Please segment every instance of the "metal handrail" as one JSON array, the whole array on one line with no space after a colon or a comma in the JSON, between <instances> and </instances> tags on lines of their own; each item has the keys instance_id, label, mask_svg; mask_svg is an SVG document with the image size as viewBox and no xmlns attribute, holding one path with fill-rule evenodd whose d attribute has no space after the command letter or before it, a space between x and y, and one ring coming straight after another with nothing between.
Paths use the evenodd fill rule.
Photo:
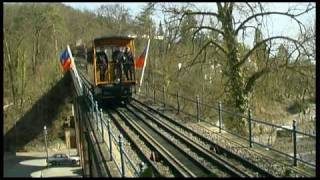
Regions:
<instances>
[{"instance_id":1,"label":"metal handrail","mask_svg":"<svg viewBox=\"0 0 320 180\"><path fill-rule=\"evenodd\" d=\"M137 169L130 158L129 157L126 151L123 152L127 160L130 164L133 169L134 169L135 173L138 173L138 170Z\"/></svg>"},{"instance_id":2,"label":"metal handrail","mask_svg":"<svg viewBox=\"0 0 320 180\"><path fill-rule=\"evenodd\" d=\"M102 113L102 116L96 115L100 113L99 110L98 104L96 104L94 100L91 92L89 88L90 88L88 84L86 84L83 78L83 76L81 73L80 75L76 72L74 72L78 70L72 68L71 72L72 80L78 96L85 95L85 101L87 105L92 113L89 114L92 116L89 120L92 123L96 123L100 118L101 123L100 132L102 131L103 133L103 128L108 126L107 125L103 115ZM111 130L111 140L115 141L116 147L122 152L132 168L133 168L135 172L134 174L138 174L138 170L137 169L134 165L132 161L125 150L123 148L123 152L120 150L119 143L120 142ZM118 165L116 161L115 163L117 168L121 175L121 173L122 173L119 166ZM103 134L101 138L104 138ZM112 126L111 123L110 126ZM103 142L106 143L108 142Z\"/></svg>"},{"instance_id":3,"label":"metal handrail","mask_svg":"<svg viewBox=\"0 0 320 180\"><path fill-rule=\"evenodd\" d=\"M274 127L284 129L290 131L292 131L292 129L287 128L280 125L273 124L263 121L251 118L251 120L256 122L259 123ZM241 115L238 113L233 112L222 109L221 111L229 114L237 116L243 118L248 118L245 116ZM295 132L303 135L311 137L316 138L316 136L311 134L309 134L296 130ZM210 105L206 103L200 102L200 105L202 105L218 110L218 108L213 105ZM182 98L189 101L193 103L197 103L196 101L190 98L182 97L184 96L179 96L179 98ZM193 115L189 113L185 112L182 112L193 117L196 117L196 115ZM169 94L173 96L177 96L171 93L167 92L167 94ZM161 90L155 89L155 91L163 92ZM162 102L161 100L157 100L157 101ZM174 109L174 106L170 106L173 107ZM147 95L145 94L144 94L145 96ZM151 98L150 96L149 98Z\"/></svg>"}]
</instances>

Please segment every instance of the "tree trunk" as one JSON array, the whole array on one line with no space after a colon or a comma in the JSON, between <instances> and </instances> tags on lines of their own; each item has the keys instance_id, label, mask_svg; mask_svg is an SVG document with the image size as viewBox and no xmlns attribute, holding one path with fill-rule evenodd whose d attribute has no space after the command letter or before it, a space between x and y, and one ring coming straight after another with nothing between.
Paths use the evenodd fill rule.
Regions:
<instances>
[{"instance_id":1,"label":"tree trunk","mask_svg":"<svg viewBox=\"0 0 320 180\"><path fill-rule=\"evenodd\" d=\"M228 106L230 106L234 109L236 113L240 114L241 116L245 116L248 106L248 94L244 92L245 85L245 81L243 75L243 71L242 67L238 67L237 64L240 61L238 51L238 47L237 37L233 28L232 19L232 5L229 6L225 5L225 7L219 9L220 18L222 23L222 27L224 32L224 44L226 48L227 52L227 76L229 80L226 85L229 90L226 101ZM236 116L230 116L227 120L226 125L228 129L233 129L238 131L238 133L245 135L246 131L245 124L246 126L246 119Z\"/></svg>"},{"instance_id":2,"label":"tree trunk","mask_svg":"<svg viewBox=\"0 0 320 180\"><path fill-rule=\"evenodd\" d=\"M58 41L56 33L55 24L53 24L53 30L54 38L55 48L55 52L54 57L58 55ZM57 65L56 68L56 70L58 73L60 69L60 65L58 61L56 61Z\"/></svg>"},{"instance_id":3,"label":"tree trunk","mask_svg":"<svg viewBox=\"0 0 320 180\"><path fill-rule=\"evenodd\" d=\"M33 74L36 75L37 63L37 58L39 58L39 50L40 52L39 42L40 30L36 30L34 38L33 49L33 67L32 65Z\"/></svg>"},{"instance_id":4,"label":"tree trunk","mask_svg":"<svg viewBox=\"0 0 320 180\"><path fill-rule=\"evenodd\" d=\"M16 104L16 93L14 85L13 67L12 62L11 56L11 52L8 45L6 38L4 38L6 48L8 57L9 77L10 77L11 87L12 96L14 105Z\"/></svg>"},{"instance_id":5,"label":"tree trunk","mask_svg":"<svg viewBox=\"0 0 320 180\"><path fill-rule=\"evenodd\" d=\"M242 70L239 68L232 68L235 66L228 66L230 67L229 72L229 80L230 82L226 84L226 88L227 86L229 90L228 92L230 95L225 96L227 97L226 101L228 106L230 106L234 108L234 112L235 112L242 116L243 117L234 116L230 117L230 121L231 122L227 123L227 128L234 129L238 131L240 133L244 135L246 134L246 118L241 118L247 116L247 112L248 108L249 98L248 94L244 91L244 78L242 74ZM231 54L229 58L229 63L237 62L237 58L235 54Z\"/></svg>"},{"instance_id":6,"label":"tree trunk","mask_svg":"<svg viewBox=\"0 0 320 180\"><path fill-rule=\"evenodd\" d=\"M35 74L36 69L35 71L35 66L36 62L35 64L36 58L36 50L35 46L36 48L35 42L34 40L33 45L33 49L32 64L32 71L34 76Z\"/></svg>"},{"instance_id":7,"label":"tree trunk","mask_svg":"<svg viewBox=\"0 0 320 180\"><path fill-rule=\"evenodd\" d=\"M26 79L25 76L25 52L22 52L22 54L21 58L19 62L19 67L18 67L20 70L20 90L21 88L20 97L21 97L20 100L20 108L19 106L20 112L22 112L24 100L25 88L26 85L25 80Z\"/></svg>"}]
</instances>

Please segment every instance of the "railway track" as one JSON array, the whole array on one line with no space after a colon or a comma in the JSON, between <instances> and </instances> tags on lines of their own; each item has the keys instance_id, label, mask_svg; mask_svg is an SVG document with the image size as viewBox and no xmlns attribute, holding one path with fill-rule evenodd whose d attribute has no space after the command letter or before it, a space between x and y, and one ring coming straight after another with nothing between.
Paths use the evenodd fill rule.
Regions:
<instances>
[{"instance_id":1,"label":"railway track","mask_svg":"<svg viewBox=\"0 0 320 180\"><path fill-rule=\"evenodd\" d=\"M162 176L161 172L158 170L157 165L148 158L148 154L140 148L142 147L141 143L137 142L137 140L133 137L132 137L131 133L128 132L128 128L119 121L119 119L123 119L119 117L115 111L111 110L106 110L106 112L111 119L111 120L121 133L123 136L130 144L136 152L138 157L144 162L152 169L153 173L156 177Z\"/></svg>"},{"instance_id":2,"label":"railway track","mask_svg":"<svg viewBox=\"0 0 320 180\"><path fill-rule=\"evenodd\" d=\"M150 146L161 156L163 160L165 160L170 167L171 167L175 174L173 175L180 177L206 177L213 176L209 169L208 169L196 160L188 155L187 153L182 150L177 148L171 141L162 136L156 130L151 128L140 119L136 114L132 113L125 109L118 108L115 112L117 112L120 117L128 123L128 124L134 131L138 133L141 138Z\"/></svg>"},{"instance_id":3,"label":"railway track","mask_svg":"<svg viewBox=\"0 0 320 180\"><path fill-rule=\"evenodd\" d=\"M196 147L196 151L202 151L205 158L210 158L217 161L221 164L225 164L225 170L231 171L232 176L247 177L274 177L273 175L239 156L220 146L185 126L166 116L160 112L146 105L139 101L134 99L130 105L132 109L130 110L139 112L143 114L157 124L165 129L169 130L173 133L175 137L182 137L183 141L186 143L192 144ZM215 152L212 152L214 148Z\"/></svg>"},{"instance_id":4,"label":"railway track","mask_svg":"<svg viewBox=\"0 0 320 180\"><path fill-rule=\"evenodd\" d=\"M169 127L162 123L147 115L142 111L129 105L127 109L129 111L137 116L139 116L137 112L141 113L140 118L146 124L152 128L157 129L157 133L161 134L165 137L171 142L175 141L175 147L178 149L187 149L189 150L188 154L185 150L183 151L191 157L192 157L193 161L196 161L203 166L208 170L214 175L220 177L247 177L248 175L242 172L235 167L231 167L230 164L227 164L220 159L213 156L208 152L196 143L187 137L178 133L176 130ZM157 126L151 126L151 122L157 124ZM193 156L189 155L193 153ZM162 132L165 131L166 133Z\"/></svg>"},{"instance_id":5,"label":"railway track","mask_svg":"<svg viewBox=\"0 0 320 180\"><path fill-rule=\"evenodd\" d=\"M231 176L236 177L248 177L249 175L231 164L222 160L222 159L213 156L200 145L193 142L189 139L185 137L183 138L178 138L182 143L186 144L189 149L194 153L196 152L197 156L202 156L204 161L205 158L207 164L211 164L211 169L204 165L204 163L189 155L186 151L182 149L178 146L172 143L172 139L168 138L159 131L157 127L153 127L144 120L146 119L143 115L139 115L135 110L128 108L125 110L120 110L119 112L128 119L133 119L132 117L134 116L139 119L133 120L133 123L143 124L141 131L148 129L146 133L153 134L157 133L168 142L173 145L175 149L180 149L181 152L194 162L195 162L201 167L207 171L208 175L202 174L198 174L197 177L202 176L200 177L207 176L217 176L222 177L226 176L227 177ZM173 152L175 150L171 148L169 152ZM194 170L196 167L191 167L190 169ZM175 153L176 156L182 153ZM130 111L130 117L127 111ZM184 162L182 163L186 165L188 163ZM161 142L161 140L157 139L158 142ZM175 138L177 138L177 134L175 134ZM168 147L167 143L165 147ZM150 133L150 128L152 130Z\"/></svg>"}]
</instances>

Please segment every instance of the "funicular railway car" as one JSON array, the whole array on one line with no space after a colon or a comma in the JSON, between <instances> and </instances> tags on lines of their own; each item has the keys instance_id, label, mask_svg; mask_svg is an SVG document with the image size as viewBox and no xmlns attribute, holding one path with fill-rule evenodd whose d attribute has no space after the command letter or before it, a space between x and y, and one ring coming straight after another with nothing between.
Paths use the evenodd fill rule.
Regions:
<instances>
[{"instance_id":1,"label":"funicular railway car","mask_svg":"<svg viewBox=\"0 0 320 180\"><path fill-rule=\"evenodd\" d=\"M87 54L86 58L87 60L85 65L80 66L80 73L90 85L90 87L96 99L100 101L109 100L130 101L134 89L136 84L134 61L135 48L134 45L134 38L130 37L122 36L106 36L93 39L92 47L86 49ZM131 59L127 56L131 52ZM81 61L82 63L85 61Z\"/></svg>"}]
</instances>

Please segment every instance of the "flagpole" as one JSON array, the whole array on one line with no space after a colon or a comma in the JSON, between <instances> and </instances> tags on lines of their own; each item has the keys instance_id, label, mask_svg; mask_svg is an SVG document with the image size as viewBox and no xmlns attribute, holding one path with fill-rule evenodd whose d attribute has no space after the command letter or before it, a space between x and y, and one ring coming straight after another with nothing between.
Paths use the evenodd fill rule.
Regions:
<instances>
[{"instance_id":1,"label":"flagpole","mask_svg":"<svg viewBox=\"0 0 320 180\"><path fill-rule=\"evenodd\" d=\"M70 56L71 60L71 68L73 69L75 65L74 64L74 60L72 55L71 50L69 45L67 45L67 50Z\"/></svg>"},{"instance_id":2,"label":"flagpole","mask_svg":"<svg viewBox=\"0 0 320 180\"><path fill-rule=\"evenodd\" d=\"M70 47L71 46L67 45L67 49L71 59L71 69L72 69L75 76L76 76L79 82L80 79L78 78L80 78L76 69L75 62L74 64L74 59L71 52ZM80 81L79 84L81 89L82 89L82 85Z\"/></svg>"},{"instance_id":3,"label":"flagpole","mask_svg":"<svg viewBox=\"0 0 320 180\"><path fill-rule=\"evenodd\" d=\"M141 80L140 78L140 83L138 91L139 94L140 92L142 83L144 75L144 73L147 61L149 48L150 43L150 39L149 37L148 41L146 55L144 65L142 71Z\"/></svg>"}]
</instances>

